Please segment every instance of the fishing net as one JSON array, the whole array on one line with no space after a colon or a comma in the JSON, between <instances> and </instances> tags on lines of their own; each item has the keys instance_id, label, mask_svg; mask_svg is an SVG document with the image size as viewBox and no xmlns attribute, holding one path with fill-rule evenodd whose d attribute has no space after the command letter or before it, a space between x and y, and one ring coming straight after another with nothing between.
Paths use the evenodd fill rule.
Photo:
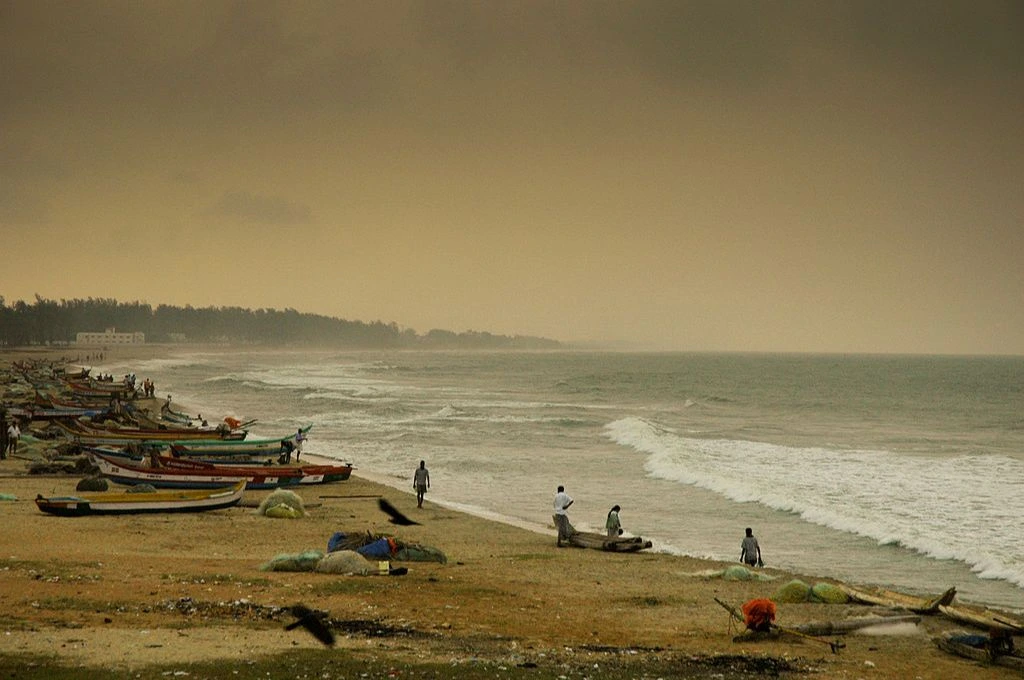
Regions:
<instances>
[{"instance_id":1,"label":"fishing net","mask_svg":"<svg viewBox=\"0 0 1024 680\"><path fill-rule=\"evenodd\" d=\"M795 579L777 588L770 598L772 601L782 603L793 603L806 602L809 598L811 591L811 586L800 580Z\"/></svg>"},{"instance_id":2,"label":"fishing net","mask_svg":"<svg viewBox=\"0 0 1024 680\"><path fill-rule=\"evenodd\" d=\"M79 481L76 486L76 491L85 491L90 492L107 491L109 488L109 483L107 479L103 477L88 477Z\"/></svg>"},{"instance_id":3,"label":"fishing net","mask_svg":"<svg viewBox=\"0 0 1024 680\"><path fill-rule=\"evenodd\" d=\"M260 566L260 571L308 572L314 571L318 564L324 556L322 552L314 550L311 550L296 554L281 554L276 556L266 563Z\"/></svg>"},{"instance_id":4,"label":"fishing net","mask_svg":"<svg viewBox=\"0 0 1024 680\"><path fill-rule=\"evenodd\" d=\"M257 514L273 518L286 518L290 519L301 518L305 516L304 506L301 498L295 492L285 489L277 489L267 496L261 503L257 510Z\"/></svg>"},{"instance_id":5,"label":"fishing net","mask_svg":"<svg viewBox=\"0 0 1024 680\"><path fill-rule=\"evenodd\" d=\"M829 583L817 583L811 588L810 599L813 601L831 604L843 604L849 602L849 596L844 590L837 586Z\"/></svg>"},{"instance_id":6,"label":"fishing net","mask_svg":"<svg viewBox=\"0 0 1024 680\"><path fill-rule=\"evenodd\" d=\"M349 550L340 550L329 553L320 560L315 569L319 573L362 575L388 574L389 566L387 561L368 560L357 552Z\"/></svg>"}]
</instances>

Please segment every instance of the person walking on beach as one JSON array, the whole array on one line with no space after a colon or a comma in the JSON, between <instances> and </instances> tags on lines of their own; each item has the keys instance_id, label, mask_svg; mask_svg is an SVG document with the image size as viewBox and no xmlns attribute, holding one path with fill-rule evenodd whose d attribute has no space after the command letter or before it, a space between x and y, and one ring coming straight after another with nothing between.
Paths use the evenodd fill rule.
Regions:
<instances>
[{"instance_id":1,"label":"person walking on beach","mask_svg":"<svg viewBox=\"0 0 1024 680\"><path fill-rule=\"evenodd\" d=\"M414 475L413 486L417 494L417 507L422 508L422 504L424 499L424 495L430 486L430 479L428 470L425 467L425 461L421 460L419 466L416 470Z\"/></svg>"},{"instance_id":2,"label":"person walking on beach","mask_svg":"<svg viewBox=\"0 0 1024 680\"><path fill-rule=\"evenodd\" d=\"M16 455L21 432L16 419L14 419L9 427L7 431L8 439L8 452L10 456Z\"/></svg>"},{"instance_id":3,"label":"person walking on beach","mask_svg":"<svg viewBox=\"0 0 1024 680\"><path fill-rule=\"evenodd\" d=\"M572 533L572 529L568 519L567 510L575 501L565 492L564 486L559 485L554 500L554 519L558 533L557 538L557 547L563 547L563 541L567 541Z\"/></svg>"},{"instance_id":4,"label":"person walking on beach","mask_svg":"<svg viewBox=\"0 0 1024 680\"><path fill-rule=\"evenodd\" d=\"M615 538L619 536L623 533L619 515L620 509L620 505L614 505L607 515L606 524L607 537L611 538Z\"/></svg>"},{"instance_id":5,"label":"person walking on beach","mask_svg":"<svg viewBox=\"0 0 1024 680\"><path fill-rule=\"evenodd\" d=\"M751 528L746 528L744 537L741 543L741 552L740 561L750 567L759 566L763 566L759 544L755 536L753 536Z\"/></svg>"},{"instance_id":6,"label":"person walking on beach","mask_svg":"<svg viewBox=\"0 0 1024 680\"><path fill-rule=\"evenodd\" d=\"M295 456L296 462L298 462L302 453L303 443L307 438L305 434L301 428L299 428L294 438L295 446Z\"/></svg>"}]
</instances>

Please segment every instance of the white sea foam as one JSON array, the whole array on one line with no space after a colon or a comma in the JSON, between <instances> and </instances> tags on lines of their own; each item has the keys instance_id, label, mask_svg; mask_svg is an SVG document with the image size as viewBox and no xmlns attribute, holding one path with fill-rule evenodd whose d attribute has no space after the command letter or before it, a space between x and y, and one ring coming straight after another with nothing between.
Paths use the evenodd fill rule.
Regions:
<instances>
[{"instance_id":1,"label":"white sea foam","mask_svg":"<svg viewBox=\"0 0 1024 680\"><path fill-rule=\"evenodd\" d=\"M940 457L900 456L885 451L846 451L821 448L797 448L749 441L689 438L648 420L632 417L607 424L606 435L616 443L646 454L645 468L650 476L709 489L737 502L757 502L774 509L798 514L807 521L876 540L880 544L897 544L937 559L955 559L968 564L981 578L999 578L1024 587L1019 536L1010 530L1024 515L1024 497L1019 480L1024 479L1024 463L993 454L982 461L961 456Z\"/></svg>"}]
</instances>

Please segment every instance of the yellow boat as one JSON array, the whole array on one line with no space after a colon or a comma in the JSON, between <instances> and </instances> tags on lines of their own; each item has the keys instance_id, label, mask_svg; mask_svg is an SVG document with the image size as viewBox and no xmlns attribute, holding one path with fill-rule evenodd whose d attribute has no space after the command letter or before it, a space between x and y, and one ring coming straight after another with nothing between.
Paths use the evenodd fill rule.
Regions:
<instances>
[{"instance_id":1,"label":"yellow boat","mask_svg":"<svg viewBox=\"0 0 1024 680\"><path fill-rule=\"evenodd\" d=\"M87 493L70 496L36 497L35 501L40 510L46 513L62 516L75 516L119 514L197 512L228 508L240 503L246 484L244 479L231 486L211 489L193 490L186 489L149 492L138 492L118 491Z\"/></svg>"}]
</instances>

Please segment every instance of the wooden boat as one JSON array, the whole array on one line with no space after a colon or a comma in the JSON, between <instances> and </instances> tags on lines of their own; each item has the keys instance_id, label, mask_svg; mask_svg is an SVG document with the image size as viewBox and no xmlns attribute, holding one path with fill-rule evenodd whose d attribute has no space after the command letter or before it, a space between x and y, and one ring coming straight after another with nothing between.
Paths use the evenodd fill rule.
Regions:
<instances>
[{"instance_id":1,"label":"wooden boat","mask_svg":"<svg viewBox=\"0 0 1024 680\"><path fill-rule=\"evenodd\" d=\"M940 606L950 604L956 596L956 590L954 586L941 594L932 598L920 597L895 591L878 588L863 588L840 584L839 586L853 601L865 604L887 607L895 609L904 609L919 614L933 614L938 612Z\"/></svg>"},{"instance_id":2,"label":"wooden boat","mask_svg":"<svg viewBox=\"0 0 1024 680\"><path fill-rule=\"evenodd\" d=\"M220 466L194 461L184 461L171 458L167 459L175 463L173 467L159 467L132 464L107 457L93 452L89 457L99 469L100 474L118 483L127 485L150 484L157 488L204 489L220 487L243 480L247 489L270 489L300 484L302 475L300 468L276 467Z\"/></svg>"},{"instance_id":3,"label":"wooden boat","mask_svg":"<svg viewBox=\"0 0 1024 680\"><path fill-rule=\"evenodd\" d=\"M611 538L603 534L591 532L583 532L577 531L569 535L568 544L577 547L595 549L613 552L634 552L652 547L651 541L646 541L640 537L615 537Z\"/></svg>"},{"instance_id":4,"label":"wooden boat","mask_svg":"<svg viewBox=\"0 0 1024 680\"><path fill-rule=\"evenodd\" d=\"M55 420L71 420L82 416L93 417L107 413L108 408L64 407L53 407L31 406L27 408L14 407L8 410L8 415L34 421Z\"/></svg>"},{"instance_id":5,"label":"wooden boat","mask_svg":"<svg viewBox=\"0 0 1024 680\"><path fill-rule=\"evenodd\" d=\"M69 438L85 443L114 444L112 443L124 444L143 441L163 441L190 440L243 440L248 433L228 431L225 427L219 430L181 429L116 429L108 430L88 426L79 421L68 422L55 421Z\"/></svg>"},{"instance_id":6,"label":"wooden boat","mask_svg":"<svg viewBox=\"0 0 1024 680\"><path fill-rule=\"evenodd\" d=\"M948 633L933 638L933 642L942 650L952 654L986 664L995 665L1018 670L1024 672L1024 656L1019 650L1009 654L1000 654L992 655L988 648L975 646L964 640L980 638L984 640L986 636L966 636L962 634Z\"/></svg>"},{"instance_id":7,"label":"wooden boat","mask_svg":"<svg viewBox=\"0 0 1024 680\"><path fill-rule=\"evenodd\" d=\"M245 470L254 471L257 475L274 474L279 475L283 472L297 475L299 484L321 484L349 480L353 467L349 464L316 464L254 465L248 466L231 464L225 465L191 459L185 459L166 456L158 456L158 463L164 469L175 472L189 470L200 472L214 472L232 475L244 474Z\"/></svg>"},{"instance_id":8,"label":"wooden boat","mask_svg":"<svg viewBox=\"0 0 1024 680\"><path fill-rule=\"evenodd\" d=\"M247 438L241 441L228 439L184 440L170 442L172 454L181 457L202 457L212 459L224 456L277 456L289 449L283 442L294 443L294 433L279 437L263 438ZM313 425L308 425L300 430L307 436Z\"/></svg>"},{"instance_id":9,"label":"wooden boat","mask_svg":"<svg viewBox=\"0 0 1024 680\"><path fill-rule=\"evenodd\" d=\"M1024 621L1012 614L991 609L956 604L938 606L939 612L957 622L977 627L986 630L1002 630L1011 632L1015 634L1024 634Z\"/></svg>"},{"instance_id":10,"label":"wooden boat","mask_svg":"<svg viewBox=\"0 0 1024 680\"><path fill-rule=\"evenodd\" d=\"M151 492L99 492L70 496L36 497L35 501L40 510L46 513L63 516L188 512L196 512L223 509L239 504L246 486L243 480L231 486L205 490L174 490Z\"/></svg>"},{"instance_id":11,"label":"wooden boat","mask_svg":"<svg viewBox=\"0 0 1024 680\"><path fill-rule=\"evenodd\" d=\"M921 622L921 615L909 615L858 617L833 621L821 621L811 622L790 626L791 629L805 634L817 636L827 636L846 633L876 626L899 624L916 624Z\"/></svg>"},{"instance_id":12,"label":"wooden boat","mask_svg":"<svg viewBox=\"0 0 1024 680\"><path fill-rule=\"evenodd\" d=\"M292 441L290 437L277 438L234 440L176 440L167 442L174 456L185 457L207 456L211 457L228 456L276 456L286 451L286 447L281 442L286 441Z\"/></svg>"},{"instance_id":13,"label":"wooden boat","mask_svg":"<svg viewBox=\"0 0 1024 680\"><path fill-rule=\"evenodd\" d=\"M151 461L157 465L133 464L97 453L90 453L90 459L99 467L100 473L118 483L130 485L148 483L159 488L210 488L244 480L248 489L268 489L301 484L318 484L345 480L350 477L352 469L351 465L278 465L264 466L220 465L165 456L152 456Z\"/></svg>"}]
</instances>

